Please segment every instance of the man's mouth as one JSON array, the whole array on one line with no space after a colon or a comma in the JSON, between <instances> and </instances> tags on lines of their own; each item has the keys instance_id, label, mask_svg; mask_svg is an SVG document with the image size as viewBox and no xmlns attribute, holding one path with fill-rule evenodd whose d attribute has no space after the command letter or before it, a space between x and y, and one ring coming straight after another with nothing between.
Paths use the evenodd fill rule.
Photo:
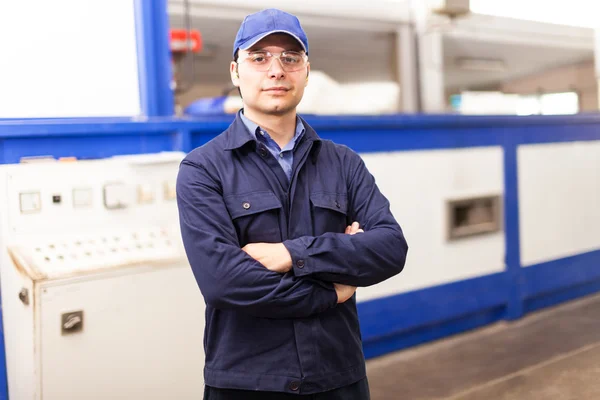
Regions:
<instances>
[{"instance_id":1,"label":"man's mouth","mask_svg":"<svg viewBox=\"0 0 600 400\"><path fill-rule=\"evenodd\" d=\"M266 89L264 89L264 91L276 93L280 93L287 92L289 89L285 87L277 86L279 87L274 87Z\"/></svg>"}]
</instances>

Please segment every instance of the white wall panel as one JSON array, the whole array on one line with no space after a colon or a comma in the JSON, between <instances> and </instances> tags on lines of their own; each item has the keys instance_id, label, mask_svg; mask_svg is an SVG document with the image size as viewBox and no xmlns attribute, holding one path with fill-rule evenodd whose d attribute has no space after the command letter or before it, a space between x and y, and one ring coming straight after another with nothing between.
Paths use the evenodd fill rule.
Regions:
<instances>
[{"instance_id":1,"label":"white wall panel","mask_svg":"<svg viewBox=\"0 0 600 400\"><path fill-rule=\"evenodd\" d=\"M403 228L409 245L408 260L404 271L391 279L369 288L358 288L358 301L377 298L503 271L505 247L503 232L472 237L450 242L446 240L446 200L478 195L503 194L503 157L502 148L489 148L459 149L368 154L361 155L374 176L381 191L390 201L393 214Z\"/></svg>"},{"instance_id":2,"label":"white wall panel","mask_svg":"<svg viewBox=\"0 0 600 400\"><path fill-rule=\"evenodd\" d=\"M600 249L600 141L590 142L559 143L519 146L518 151L518 176L521 264L526 266Z\"/></svg>"},{"instance_id":3,"label":"white wall panel","mask_svg":"<svg viewBox=\"0 0 600 400\"><path fill-rule=\"evenodd\" d=\"M132 0L105 0L101 1L63 0L2 0L0 6L0 118L85 117L112 116L135 116L141 113L139 93L134 5Z\"/></svg>"}]
</instances>

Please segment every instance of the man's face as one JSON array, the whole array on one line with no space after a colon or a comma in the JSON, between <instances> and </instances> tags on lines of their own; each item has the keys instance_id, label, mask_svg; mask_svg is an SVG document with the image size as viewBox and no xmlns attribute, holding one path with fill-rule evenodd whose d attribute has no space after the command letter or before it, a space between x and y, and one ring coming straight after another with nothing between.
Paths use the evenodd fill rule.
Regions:
<instances>
[{"instance_id":1,"label":"man's face","mask_svg":"<svg viewBox=\"0 0 600 400\"><path fill-rule=\"evenodd\" d=\"M258 51L267 51L273 54L278 55L285 51L291 51L302 52L302 46L292 37L283 33L270 34L248 50L239 50L237 63L232 61L230 69L232 82L241 89L245 110L265 115L283 115L295 110L303 95L310 66L308 65L296 71L290 72L285 71L279 59L274 58L267 71L258 71L247 59L248 55Z\"/></svg>"}]
</instances>

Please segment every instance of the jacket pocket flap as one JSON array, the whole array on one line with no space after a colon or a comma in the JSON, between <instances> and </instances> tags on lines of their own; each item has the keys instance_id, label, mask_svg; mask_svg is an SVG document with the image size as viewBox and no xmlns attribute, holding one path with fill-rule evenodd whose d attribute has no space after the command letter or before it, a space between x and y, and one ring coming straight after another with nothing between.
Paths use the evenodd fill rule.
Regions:
<instances>
[{"instance_id":1,"label":"jacket pocket flap","mask_svg":"<svg viewBox=\"0 0 600 400\"><path fill-rule=\"evenodd\" d=\"M331 210L345 214L347 213L347 198L346 194L338 193L317 192L310 195L310 199L314 206L322 208L326 208Z\"/></svg>"},{"instance_id":2,"label":"jacket pocket flap","mask_svg":"<svg viewBox=\"0 0 600 400\"><path fill-rule=\"evenodd\" d=\"M242 194L229 195L223 199L230 214L233 219L262 212L269 210L282 208L281 202L272 191L261 191Z\"/></svg>"}]
</instances>

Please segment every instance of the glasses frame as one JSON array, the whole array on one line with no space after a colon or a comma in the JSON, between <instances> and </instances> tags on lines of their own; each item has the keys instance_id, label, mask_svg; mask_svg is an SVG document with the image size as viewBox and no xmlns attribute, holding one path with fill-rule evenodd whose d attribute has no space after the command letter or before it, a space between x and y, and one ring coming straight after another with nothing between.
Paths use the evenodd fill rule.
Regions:
<instances>
[{"instance_id":1,"label":"glasses frame","mask_svg":"<svg viewBox=\"0 0 600 400\"><path fill-rule=\"evenodd\" d=\"M308 56L306 53L297 51L284 51L280 53L273 53L269 51L265 50L258 50L249 52L242 57L242 55L238 55L237 63L239 64L248 60L253 54L260 53L264 53L267 58L271 58L271 62L264 66L259 67L265 67L265 69L257 69L255 65L249 64L252 68L259 72L266 72L270 70L275 59L278 60L282 68L286 72L295 72L300 70L304 68L308 65ZM292 52L295 55L301 55L303 62L303 64L290 70L288 66L281 61L281 57Z\"/></svg>"}]
</instances>

